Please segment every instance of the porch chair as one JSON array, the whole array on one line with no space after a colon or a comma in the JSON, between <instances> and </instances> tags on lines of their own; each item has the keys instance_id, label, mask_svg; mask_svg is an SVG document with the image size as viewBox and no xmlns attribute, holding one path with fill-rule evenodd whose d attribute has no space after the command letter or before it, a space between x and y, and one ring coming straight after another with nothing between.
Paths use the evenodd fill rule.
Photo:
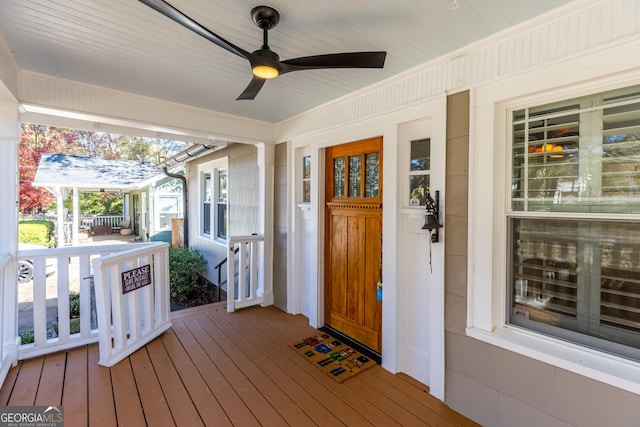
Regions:
<instances>
[{"instance_id":1,"label":"porch chair","mask_svg":"<svg viewBox=\"0 0 640 427\"><path fill-rule=\"evenodd\" d=\"M123 220L116 226L112 227L112 232L117 233L121 233L121 231L125 229L129 229L130 225L130 220Z\"/></svg>"}]
</instances>

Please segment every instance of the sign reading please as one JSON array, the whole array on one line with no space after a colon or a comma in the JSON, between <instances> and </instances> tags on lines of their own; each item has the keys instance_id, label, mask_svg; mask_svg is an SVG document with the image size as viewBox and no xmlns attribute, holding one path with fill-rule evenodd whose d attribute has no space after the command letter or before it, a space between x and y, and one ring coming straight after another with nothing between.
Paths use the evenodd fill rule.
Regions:
<instances>
[{"instance_id":1,"label":"sign reading please","mask_svg":"<svg viewBox=\"0 0 640 427\"><path fill-rule=\"evenodd\" d=\"M149 264L126 271L121 273L122 293L125 294L140 288L152 284L151 275L151 267Z\"/></svg>"}]
</instances>

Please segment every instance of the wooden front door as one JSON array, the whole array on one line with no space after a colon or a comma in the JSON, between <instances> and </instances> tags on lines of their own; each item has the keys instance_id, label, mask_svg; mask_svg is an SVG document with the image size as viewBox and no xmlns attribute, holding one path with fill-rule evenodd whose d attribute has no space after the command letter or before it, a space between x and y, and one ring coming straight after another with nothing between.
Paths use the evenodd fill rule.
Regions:
<instances>
[{"instance_id":1,"label":"wooden front door","mask_svg":"<svg viewBox=\"0 0 640 427\"><path fill-rule=\"evenodd\" d=\"M381 352L381 292L378 288L382 273L382 137L327 148L326 155L325 268L325 324L376 351Z\"/></svg>"}]
</instances>

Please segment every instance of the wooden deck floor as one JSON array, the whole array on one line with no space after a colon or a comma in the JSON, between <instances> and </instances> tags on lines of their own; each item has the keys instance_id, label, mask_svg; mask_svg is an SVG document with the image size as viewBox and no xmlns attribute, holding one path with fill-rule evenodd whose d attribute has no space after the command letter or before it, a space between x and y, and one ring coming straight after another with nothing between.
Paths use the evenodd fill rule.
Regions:
<instances>
[{"instance_id":1,"label":"wooden deck floor","mask_svg":"<svg viewBox=\"0 0 640 427\"><path fill-rule=\"evenodd\" d=\"M315 333L305 317L288 315L275 308L247 308L231 314L225 312L225 304L213 304L173 313L173 326L169 331L112 368L99 367L97 344L23 361L11 370L0 392L0 405L64 405L65 426L197 426L201 425L220 426L339 426L392 426L471 426L476 425L429 395L425 386L405 375L393 375L377 365L339 384L290 349L288 343Z\"/></svg>"}]
</instances>

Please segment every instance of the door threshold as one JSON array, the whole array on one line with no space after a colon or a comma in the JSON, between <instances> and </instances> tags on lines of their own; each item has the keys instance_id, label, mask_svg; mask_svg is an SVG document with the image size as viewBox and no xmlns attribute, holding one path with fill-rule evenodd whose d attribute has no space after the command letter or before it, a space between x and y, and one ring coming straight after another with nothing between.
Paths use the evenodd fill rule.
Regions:
<instances>
[{"instance_id":1,"label":"door threshold","mask_svg":"<svg viewBox=\"0 0 640 427\"><path fill-rule=\"evenodd\" d=\"M357 341L345 335L341 332L334 329L328 326L324 326L318 329L328 334L342 341L359 352L373 360L379 365L381 364L381 354Z\"/></svg>"}]
</instances>

